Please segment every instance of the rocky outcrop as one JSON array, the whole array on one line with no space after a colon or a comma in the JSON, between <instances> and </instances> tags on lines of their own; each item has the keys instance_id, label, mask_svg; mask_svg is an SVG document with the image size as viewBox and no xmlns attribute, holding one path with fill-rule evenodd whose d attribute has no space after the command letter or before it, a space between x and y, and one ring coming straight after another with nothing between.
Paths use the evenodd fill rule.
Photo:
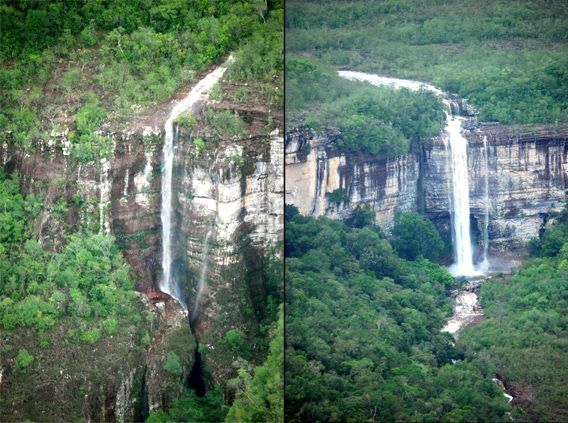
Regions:
<instances>
[{"instance_id":1,"label":"rocky outcrop","mask_svg":"<svg viewBox=\"0 0 568 423\"><path fill-rule=\"evenodd\" d=\"M347 156L337 151L334 145L338 134L332 131L322 134L303 129L296 129L286 134L286 202L295 205L302 213L316 216L325 215L332 218L345 219L358 205L369 205L374 209L378 225L390 227L394 211L410 211L416 209L419 175L419 162L415 154L393 158L356 156ZM329 194L341 189L346 193L345 201L333 201Z\"/></svg>"},{"instance_id":2,"label":"rocky outcrop","mask_svg":"<svg viewBox=\"0 0 568 423\"><path fill-rule=\"evenodd\" d=\"M369 205L374 210L378 223L386 229L390 227L395 211L419 211L442 226L449 226L448 179L445 147L442 138L432 139L420 146L414 145L408 155L392 158L344 155L334 147L338 134L331 131L323 134L300 128L286 133L286 202L297 206L303 214L324 215L334 218L346 218L358 205ZM541 225L545 223L551 212L559 210L563 205L568 184L568 127L505 127L497 125L472 125L465 135L469 142L468 161L470 180L470 201L474 232L481 233L486 207L484 138L487 143L489 234L491 247L498 250L523 246L530 239L538 235ZM329 195L340 188L344 201L333 201L339 196ZM459 106L461 115L467 114L467 106Z\"/></svg>"}]
</instances>

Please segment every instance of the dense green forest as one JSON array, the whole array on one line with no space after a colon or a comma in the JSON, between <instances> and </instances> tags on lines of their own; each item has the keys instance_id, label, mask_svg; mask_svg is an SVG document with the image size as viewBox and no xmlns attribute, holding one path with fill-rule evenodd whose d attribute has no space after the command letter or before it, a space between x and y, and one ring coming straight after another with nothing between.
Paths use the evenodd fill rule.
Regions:
<instances>
[{"instance_id":1,"label":"dense green forest","mask_svg":"<svg viewBox=\"0 0 568 423\"><path fill-rule=\"evenodd\" d=\"M566 393L568 378L568 283L568 206L557 218L556 223L544 232L541 238L533 243L533 257L525 262L523 268L516 274L493 278L481 287L480 299L485 312L485 320L481 324L464 330L459 345L467 357L482 357L494 364L499 375L505 380L512 395L516 396L520 407L524 409L526 418L532 421L565 421L568 417L568 397Z\"/></svg>"},{"instance_id":2,"label":"dense green forest","mask_svg":"<svg viewBox=\"0 0 568 423\"><path fill-rule=\"evenodd\" d=\"M456 282L444 268L422 257L442 242L434 228L429 241L407 254L416 258L409 261L399 256L377 226L368 219L350 218L351 225L321 217L317 219L300 215L293 206L287 206L286 213L286 389L286 419L291 422L334 421L443 421L447 422L504 421L510 408L497 385L491 380L495 375L495 368L488 360L473 356L464 359L453 346L453 337L439 331L452 312L448 292L456 287ZM394 230L400 234L433 229L428 221L417 225L418 215L400 216Z\"/></svg>"},{"instance_id":3,"label":"dense green forest","mask_svg":"<svg viewBox=\"0 0 568 423\"><path fill-rule=\"evenodd\" d=\"M508 0L473 2L464 0L452 1L427 0L423 1L354 1L288 0L286 6L286 48L289 55L306 55L332 66L430 82L449 92L454 92L468 99L478 108L480 120L504 123L554 123L568 120L568 94L565 88L568 76L568 9L564 0Z\"/></svg>"},{"instance_id":4,"label":"dense green forest","mask_svg":"<svg viewBox=\"0 0 568 423\"><path fill-rule=\"evenodd\" d=\"M283 11L281 2L256 0L248 2L167 0L71 1L15 1L3 1L0 7L0 89L3 94L0 100L0 125L7 129L0 134L0 142L13 141L22 148L33 148L39 139L44 139L70 125L76 126L71 135L73 157L81 162L89 162L109 155L110 138L96 131L103 126L109 129L120 127L152 106L164 101L230 52L235 52L239 60L229 75L236 80L251 80L259 84L272 104L278 106L282 98L282 90L274 92L274 87L283 78L282 39Z\"/></svg>"}]
</instances>

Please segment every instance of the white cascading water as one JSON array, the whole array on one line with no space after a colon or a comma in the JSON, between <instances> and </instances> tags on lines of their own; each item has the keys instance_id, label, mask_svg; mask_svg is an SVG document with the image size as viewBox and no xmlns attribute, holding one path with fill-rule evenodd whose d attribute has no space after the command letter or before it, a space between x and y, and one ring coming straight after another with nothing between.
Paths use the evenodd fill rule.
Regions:
<instances>
[{"instance_id":1,"label":"white cascading water","mask_svg":"<svg viewBox=\"0 0 568 423\"><path fill-rule=\"evenodd\" d=\"M162 231L162 279L160 285L160 290L170 295L178 300L187 311L187 306L181 298L179 285L172 278L171 272L172 256L172 181L174 150L174 120L182 113L190 109L194 104L200 100L205 101L214 85L218 82L225 72L229 64L233 59L231 55L224 64L218 67L195 85L186 97L175 106L171 112L165 124L165 136L163 148L162 189L161 215Z\"/></svg>"},{"instance_id":2,"label":"white cascading water","mask_svg":"<svg viewBox=\"0 0 568 423\"><path fill-rule=\"evenodd\" d=\"M447 332L457 338L461 329L483 316L483 311L480 307L478 297L474 292L462 291L457 295L454 310L454 314L452 317L442 329L443 332Z\"/></svg>"},{"instance_id":3,"label":"white cascading water","mask_svg":"<svg viewBox=\"0 0 568 423\"><path fill-rule=\"evenodd\" d=\"M199 307L202 295L205 289L205 283L208 267L209 242L212 232L212 228L210 228L207 233L205 239L204 246L203 259L200 276L198 284L198 288L197 293L192 310L191 315L191 321L195 320L198 314Z\"/></svg>"},{"instance_id":4,"label":"white cascading water","mask_svg":"<svg viewBox=\"0 0 568 423\"><path fill-rule=\"evenodd\" d=\"M454 256L455 262L449 269L454 276L475 276L481 273L475 270L473 263L473 250L471 242L470 227L469 184L467 160L467 141L461 133L463 117L451 115L451 104L444 92L434 86L417 81L406 80L386 77L354 71L338 71L339 76L351 80L364 81L376 86L389 86L395 88L404 88L416 91L424 89L432 92L441 98L447 107L446 115L447 121L443 139L448 153L449 191L449 201L452 220L452 236L454 243Z\"/></svg>"},{"instance_id":5,"label":"white cascading water","mask_svg":"<svg viewBox=\"0 0 568 423\"><path fill-rule=\"evenodd\" d=\"M473 253L470 232L469 180L468 176L467 153L467 141L461 133L461 117L453 117L447 111L447 122L443 139L447 146L449 153L450 198L455 262L449 270L456 276L473 276L477 274L473 264Z\"/></svg>"}]
</instances>

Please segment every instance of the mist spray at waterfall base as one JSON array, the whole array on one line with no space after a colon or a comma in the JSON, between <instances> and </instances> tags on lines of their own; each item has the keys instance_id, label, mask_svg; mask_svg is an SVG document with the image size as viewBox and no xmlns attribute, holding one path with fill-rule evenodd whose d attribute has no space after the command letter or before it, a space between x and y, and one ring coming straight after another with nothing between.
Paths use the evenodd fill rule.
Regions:
<instances>
[{"instance_id":1,"label":"mist spray at waterfall base","mask_svg":"<svg viewBox=\"0 0 568 423\"><path fill-rule=\"evenodd\" d=\"M187 306L181 297L179 283L172 278L171 270L172 262L172 185L174 150L174 121L180 114L192 108L199 100L206 100L211 90L224 74L228 66L233 60L232 55L226 62L207 75L200 81L195 86L184 99L177 104L171 112L165 124L165 136L163 148L162 181L161 185L162 191L161 213L162 233L162 279L159 287L161 291L177 299L187 312Z\"/></svg>"}]
</instances>

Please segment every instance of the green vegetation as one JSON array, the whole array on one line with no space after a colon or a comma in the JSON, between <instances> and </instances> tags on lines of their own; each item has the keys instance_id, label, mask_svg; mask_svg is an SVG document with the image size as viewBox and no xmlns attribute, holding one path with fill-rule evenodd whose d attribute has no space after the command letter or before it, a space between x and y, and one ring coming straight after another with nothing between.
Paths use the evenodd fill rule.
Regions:
<instances>
[{"instance_id":1,"label":"green vegetation","mask_svg":"<svg viewBox=\"0 0 568 423\"><path fill-rule=\"evenodd\" d=\"M18 354L16 357L16 364L19 369L22 370L26 368L33 362L34 358L25 348L19 350Z\"/></svg>"},{"instance_id":2,"label":"green vegetation","mask_svg":"<svg viewBox=\"0 0 568 423\"><path fill-rule=\"evenodd\" d=\"M238 377L229 383L237 389L236 398L228 412L226 419L226 423L241 422L283 422L284 398L283 366L284 360L284 318L282 307L279 313L279 318L272 331L269 354L264 364L254 369L252 377L245 369L239 369Z\"/></svg>"},{"instance_id":3,"label":"green vegetation","mask_svg":"<svg viewBox=\"0 0 568 423\"><path fill-rule=\"evenodd\" d=\"M288 205L286 212L286 295L287 299L286 374L286 420L291 422L310 421L444 421L448 422L503 421L509 408L499 388L491 379L495 374L494 368L484 360L475 357L450 364L461 357L453 346L451 335L439 332L451 312L448 291L455 288L455 281L443 268L425 259L407 261L397 256L376 225L351 228L341 222L323 218L304 217Z\"/></svg>"},{"instance_id":4,"label":"green vegetation","mask_svg":"<svg viewBox=\"0 0 568 423\"><path fill-rule=\"evenodd\" d=\"M72 140L74 157L83 162L95 160L102 155L109 154L107 137L93 135L103 117L112 125L122 124L143 111L146 107L165 100L229 52L238 48L237 57L242 60L235 71L234 78L253 78L262 73L274 83L282 66L282 5L271 1L263 13L258 13L259 1L232 2L223 0L211 2L194 2L186 0L162 0L150 3L146 0L95 1L87 3L51 0L39 2L16 1L0 6L0 91L0 126L7 129L0 134L0 142L11 141L22 147L34 148L40 140L49 140L51 132L58 132L74 123L79 133ZM255 46L253 57L248 55L246 45ZM266 91L276 90L272 84ZM84 99L85 91L90 92L89 97Z\"/></svg>"},{"instance_id":5,"label":"green vegetation","mask_svg":"<svg viewBox=\"0 0 568 423\"><path fill-rule=\"evenodd\" d=\"M286 3L286 53L307 55L333 66L431 82L445 90L469 99L478 108L480 120L507 123L552 123L568 120L568 92L565 87L568 68L568 50L566 46L568 30L568 10L563 0L506 0L475 2L463 0L443 2L433 0L419 1L382 1L373 3L373 8L364 0L349 1L291 0Z\"/></svg>"},{"instance_id":6,"label":"green vegetation","mask_svg":"<svg viewBox=\"0 0 568 423\"><path fill-rule=\"evenodd\" d=\"M197 154L202 154L205 150L205 141L201 138L195 138L193 141Z\"/></svg>"},{"instance_id":7,"label":"green vegetation","mask_svg":"<svg viewBox=\"0 0 568 423\"><path fill-rule=\"evenodd\" d=\"M183 371L180 359L178 355L174 351L170 351L165 362L163 366L164 370L174 376L181 376Z\"/></svg>"},{"instance_id":8,"label":"green vegetation","mask_svg":"<svg viewBox=\"0 0 568 423\"><path fill-rule=\"evenodd\" d=\"M339 205L339 204L349 202L349 197L345 189L339 188L331 192L325 194L329 202Z\"/></svg>"},{"instance_id":9,"label":"green vegetation","mask_svg":"<svg viewBox=\"0 0 568 423\"><path fill-rule=\"evenodd\" d=\"M284 61L283 50L284 36L283 32L284 26L284 11L282 6L273 1L270 12L263 26L251 36L249 40L237 51L235 64L227 71L227 79L243 83L252 82L260 89L262 96L262 102L268 107L282 108L283 98L283 81ZM235 101L242 102L247 101L249 94L248 88L242 87L235 92ZM255 0L255 7L267 5L261 0Z\"/></svg>"},{"instance_id":10,"label":"green vegetation","mask_svg":"<svg viewBox=\"0 0 568 423\"><path fill-rule=\"evenodd\" d=\"M433 261L439 259L444 249L444 244L438 232L433 224L416 213L396 213L394 219L394 225L392 231L392 244L394 248L399 256L409 260L415 260L422 257Z\"/></svg>"},{"instance_id":11,"label":"green vegetation","mask_svg":"<svg viewBox=\"0 0 568 423\"><path fill-rule=\"evenodd\" d=\"M331 68L304 58L292 56L287 58L286 77L286 87L287 125L303 124L316 129L335 127L341 132L336 146L352 153L384 154L392 156L406 153L412 141L417 141L437 135L443 127L444 117L443 104L433 93L426 91L414 92L383 87L374 87L364 83L350 81L342 79Z\"/></svg>"},{"instance_id":12,"label":"green vegetation","mask_svg":"<svg viewBox=\"0 0 568 423\"><path fill-rule=\"evenodd\" d=\"M0 239L0 326L10 331L18 327L30 327L42 332L52 329L62 316L71 316L77 319L77 328L72 331L78 341L96 343L103 333L111 334L117 331L117 319L136 319L140 317L135 306L135 296L132 290L133 286L128 274L129 270L111 236L105 235L70 236L66 247L59 253L46 252L35 239L31 238L33 219L37 213L35 198L24 199L19 191L18 177L14 174L9 178L0 172L2 183L0 191L0 202L3 206L0 212L0 220L3 230ZM66 201L62 198L56 203L55 212L67 213Z\"/></svg>"},{"instance_id":13,"label":"green vegetation","mask_svg":"<svg viewBox=\"0 0 568 423\"><path fill-rule=\"evenodd\" d=\"M205 113L209 126L213 129L216 135L222 138L232 138L243 134L246 126L245 122L235 113L229 110L206 109Z\"/></svg>"},{"instance_id":14,"label":"green vegetation","mask_svg":"<svg viewBox=\"0 0 568 423\"><path fill-rule=\"evenodd\" d=\"M192 114L188 113L181 113L174 121L174 123L189 131L194 127L196 123L196 119L195 118Z\"/></svg>"},{"instance_id":15,"label":"green vegetation","mask_svg":"<svg viewBox=\"0 0 568 423\"><path fill-rule=\"evenodd\" d=\"M516 275L493 278L481 287L480 299L485 312L485 320L479 325L466 329L461 336L459 347L465 351L466 356L482 356L494 364L512 395L516 396L523 414L521 419L531 421L565 421L568 404L566 385L568 378L568 357L565 352L568 345L568 305L566 300L568 292L568 206L559 217L556 224L545 231L541 239L536 242L535 255L541 256L528 260Z\"/></svg>"},{"instance_id":16,"label":"green vegetation","mask_svg":"<svg viewBox=\"0 0 568 423\"><path fill-rule=\"evenodd\" d=\"M167 413L163 411L159 411L152 413L146 421L148 423L172 423L183 422L200 423L223 422L228 408L224 405L223 394L220 386L216 388L205 393L203 397L196 396L195 392L191 390L187 390L184 394Z\"/></svg>"}]
</instances>

